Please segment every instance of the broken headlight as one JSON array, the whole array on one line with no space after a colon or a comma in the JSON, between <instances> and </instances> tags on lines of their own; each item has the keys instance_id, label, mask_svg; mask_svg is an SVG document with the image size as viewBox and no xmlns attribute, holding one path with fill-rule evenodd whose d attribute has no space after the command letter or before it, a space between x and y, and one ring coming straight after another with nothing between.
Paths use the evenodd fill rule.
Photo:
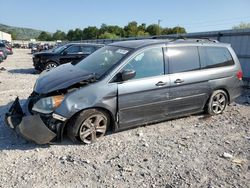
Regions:
<instances>
[{"instance_id":1,"label":"broken headlight","mask_svg":"<svg viewBox=\"0 0 250 188\"><path fill-rule=\"evenodd\" d=\"M43 98L37 101L34 105L32 109L34 111L39 112L45 114L51 113L52 112L58 107L59 107L64 98L64 96L62 95L56 95L58 96L54 96Z\"/></svg>"}]
</instances>

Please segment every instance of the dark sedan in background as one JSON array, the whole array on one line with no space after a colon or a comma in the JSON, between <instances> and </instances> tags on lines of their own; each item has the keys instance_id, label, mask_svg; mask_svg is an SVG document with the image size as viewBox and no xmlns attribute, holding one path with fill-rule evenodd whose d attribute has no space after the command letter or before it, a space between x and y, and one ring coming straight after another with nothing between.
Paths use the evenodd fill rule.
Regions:
<instances>
[{"instance_id":1,"label":"dark sedan in background","mask_svg":"<svg viewBox=\"0 0 250 188\"><path fill-rule=\"evenodd\" d=\"M69 43L51 50L42 52L36 53L33 54L33 64L36 70L42 71L44 70L48 70L50 69L69 62L73 62L75 63L83 59L98 49L104 46L105 45L99 44L78 43Z\"/></svg>"}]
</instances>

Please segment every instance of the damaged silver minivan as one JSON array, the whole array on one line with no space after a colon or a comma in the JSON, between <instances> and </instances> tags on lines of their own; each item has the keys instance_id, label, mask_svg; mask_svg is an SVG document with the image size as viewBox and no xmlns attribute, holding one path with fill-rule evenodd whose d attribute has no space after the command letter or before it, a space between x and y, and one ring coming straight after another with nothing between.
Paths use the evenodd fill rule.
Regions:
<instances>
[{"instance_id":1,"label":"damaged silver minivan","mask_svg":"<svg viewBox=\"0 0 250 188\"><path fill-rule=\"evenodd\" d=\"M216 115L222 113L228 104L241 94L242 72L239 61L230 45L203 39L179 39L177 40L142 40L118 42L108 45L98 50L77 64L69 63L42 74L37 80L32 93L25 103L21 106L18 98L15 100L5 118L8 125L19 132L22 136L39 144L49 143L61 138L66 133L73 142L91 143L103 136L110 130L118 131L142 125L163 121L168 119L206 111L211 115Z\"/></svg>"}]
</instances>

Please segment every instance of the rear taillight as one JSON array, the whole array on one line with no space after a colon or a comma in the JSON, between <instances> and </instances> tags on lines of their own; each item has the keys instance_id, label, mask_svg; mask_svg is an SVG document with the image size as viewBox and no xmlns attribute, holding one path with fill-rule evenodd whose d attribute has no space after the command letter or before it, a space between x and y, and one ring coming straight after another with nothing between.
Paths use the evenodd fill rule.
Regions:
<instances>
[{"instance_id":1,"label":"rear taillight","mask_svg":"<svg viewBox=\"0 0 250 188\"><path fill-rule=\"evenodd\" d=\"M243 72L242 71L238 71L237 74L237 78L240 80L242 80L243 76Z\"/></svg>"}]
</instances>

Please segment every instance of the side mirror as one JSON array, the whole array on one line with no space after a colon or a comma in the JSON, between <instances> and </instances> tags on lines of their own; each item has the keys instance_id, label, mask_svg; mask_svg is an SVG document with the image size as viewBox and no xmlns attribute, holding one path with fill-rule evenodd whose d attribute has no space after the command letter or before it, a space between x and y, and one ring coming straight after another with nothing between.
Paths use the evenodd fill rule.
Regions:
<instances>
[{"instance_id":1,"label":"side mirror","mask_svg":"<svg viewBox=\"0 0 250 188\"><path fill-rule=\"evenodd\" d=\"M135 70L131 70L127 69L125 70L123 70L121 74L122 80L123 81L125 81L133 78L137 75L136 74Z\"/></svg>"},{"instance_id":2,"label":"side mirror","mask_svg":"<svg viewBox=\"0 0 250 188\"><path fill-rule=\"evenodd\" d=\"M64 50L62 54L64 55L67 55L68 53L68 51L66 50L65 51Z\"/></svg>"}]
</instances>

